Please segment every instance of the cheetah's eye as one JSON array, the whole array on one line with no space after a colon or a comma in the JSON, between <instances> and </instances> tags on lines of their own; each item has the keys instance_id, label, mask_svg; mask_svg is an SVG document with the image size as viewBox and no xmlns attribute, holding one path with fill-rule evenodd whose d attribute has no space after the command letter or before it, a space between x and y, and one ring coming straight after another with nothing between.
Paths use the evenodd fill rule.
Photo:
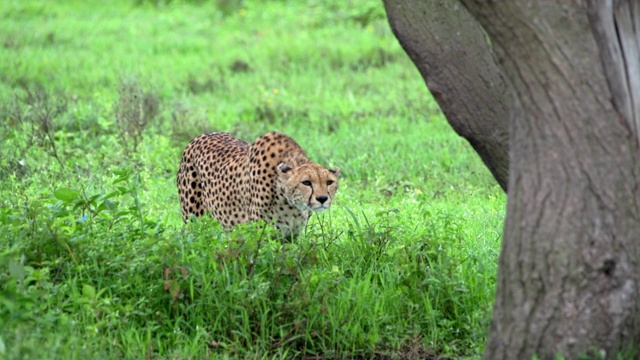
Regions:
<instances>
[{"instance_id":1,"label":"cheetah's eye","mask_svg":"<svg viewBox=\"0 0 640 360\"><path fill-rule=\"evenodd\" d=\"M329 186L333 184L335 182L332 180L328 180L327 182L327 186Z\"/></svg>"},{"instance_id":2,"label":"cheetah's eye","mask_svg":"<svg viewBox=\"0 0 640 360\"><path fill-rule=\"evenodd\" d=\"M311 181L307 180L303 181L302 182L303 185L311 187L312 185Z\"/></svg>"}]
</instances>

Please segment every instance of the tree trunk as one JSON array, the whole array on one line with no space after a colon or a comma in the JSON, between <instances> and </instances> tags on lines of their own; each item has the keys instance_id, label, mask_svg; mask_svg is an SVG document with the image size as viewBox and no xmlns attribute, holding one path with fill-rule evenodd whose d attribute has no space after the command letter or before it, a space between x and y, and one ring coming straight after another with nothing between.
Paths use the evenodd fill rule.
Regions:
<instances>
[{"instance_id":1,"label":"tree trunk","mask_svg":"<svg viewBox=\"0 0 640 360\"><path fill-rule=\"evenodd\" d=\"M553 359L559 353L572 360L584 355L640 359L640 180L640 3L631 0L549 1L514 0L490 2L459 0L487 32L499 63L515 89L509 137L510 148L509 195L493 315L485 355L485 359L531 359L534 354L543 359ZM433 30L416 27L412 38L418 42ZM472 79L474 68L457 67L457 71ZM443 80L443 84L456 83L458 76ZM397 13L389 12L387 16L400 17Z\"/></svg>"},{"instance_id":2,"label":"tree trunk","mask_svg":"<svg viewBox=\"0 0 640 360\"><path fill-rule=\"evenodd\" d=\"M415 0L383 0L391 28L402 46L419 70L427 85L453 129L468 141L479 155L503 189L507 190L509 162L508 145L508 130L511 89L501 70L495 62L488 39L477 22L458 1L448 0L431 1Z\"/></svg>"}]
</instances>

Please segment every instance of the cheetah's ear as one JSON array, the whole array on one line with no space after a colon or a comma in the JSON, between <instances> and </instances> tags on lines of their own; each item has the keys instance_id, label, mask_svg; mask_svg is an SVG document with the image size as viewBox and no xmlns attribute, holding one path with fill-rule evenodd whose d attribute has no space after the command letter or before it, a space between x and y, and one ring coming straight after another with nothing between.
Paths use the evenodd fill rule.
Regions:
<instances>
[{"instance_id":1,"label":"cheetah's ear","mask_svg":"<svg viewBox=\"0 0 640 360\"><path fill-rule=\"evenodd\" d=\"M339 167L337 167L333 169L329 169L330 172L337 176L340 174L341 170Z\"/></svg>"},{"instance_id":2,"label":"cheetah's ear","mask_svg":"<svg viewBox=\"0 0 640 360\"><path fill-rule=\"evenodd\" d=\"M283 163L280 163L277 167L279 174L285 174L291 171L292 169L291 167Z\"/></svg>"}]
</instances>

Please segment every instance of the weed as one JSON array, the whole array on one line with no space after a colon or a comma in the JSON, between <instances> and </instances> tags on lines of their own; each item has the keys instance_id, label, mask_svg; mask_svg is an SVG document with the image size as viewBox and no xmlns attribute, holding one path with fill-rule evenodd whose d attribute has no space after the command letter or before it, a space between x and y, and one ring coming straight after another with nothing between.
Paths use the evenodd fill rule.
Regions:
<instances>
[{"instance_id":1,"label":"weed","mask_svg":"<svg viewBox=\"0 0 640 360\"><path fill-rule=\"evenodd\" d=\"M161 103L159 96L154 90L144 90L135 78L130 78L121 81L118 91L118 100L113 107L119 130L120 137L124 146L131 149L131 151L136 152L139 144L142 142L145 129L154 121L159 114Z\"/></svg>"},{"instance_id":2,"label":"weed","mask_svg":"<svg viewBox=\"0 0 640 360\"><path fill-rule=\"evenodd\" d=\"M0 117L8 119L8 128L9 136L13 137L17 134L10 134L14 131L26 131L29 135L22 147L19 157L23 157L25 152L33 145L37 145L42 147L46 147L50 150L49 153L64 169L64 164L59 154L56 144L56 138L55 133L56 127L55 123L58 118L67 111L67 100L63 97L52 97L49 91L40 86L29 86L15 93L15 97L4 108Z\"/></svg>"},{"instance_id":3,"label":"weed","mask_svg":"<svg viewBox=\"0 0 640 360\"><path fill-rule=\"evenodd\" d=\"M369 68L374 67L383 67L396 60L396 56L385 50L380 48L378 48L369 51L363 55L360 59L350 65L350 68L354 71L363 71Z\"/></svg>"},{"instance_id":4,"label":"weed","mask_svg":"<svg viewBox=\"0 0 640 360\"><path fill-rule=\"evenodd\" d=\"M211 127L207 121L206 116L201 109L194 108L183 100L180 100L173 103L170 126L171 139L177 144L175 145L184 146L195 137L204 133L212 132Z\"/></svg>"},{"instance_id":5,"label":"weed","mask_svg":"<svg viewBox=\"0 0 640 360\"><path fill-rule=\"evenodd\" d=\"M247 62L240 60L234 60L232 64L229 66L229 70L234 73L243 73L250 72L251 70L251 66Z\"/></svg>"}]
</instances>

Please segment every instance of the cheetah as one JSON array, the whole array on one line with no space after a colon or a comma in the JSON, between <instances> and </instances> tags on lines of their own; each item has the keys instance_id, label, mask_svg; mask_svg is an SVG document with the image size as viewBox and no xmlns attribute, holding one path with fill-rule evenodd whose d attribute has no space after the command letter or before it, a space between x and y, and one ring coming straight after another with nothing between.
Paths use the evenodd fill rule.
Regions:
<instances>
[{"instance_id":1,"label":"cheetah","mask_svg":"<svg viewBox=\"0 0 640 360\"><path fill-rule=\"evenodd\" d=\"M198 136L185 148L177 176L177 182L182 212L183 222L187 222L190 215L201 216L208 211L225 229L230 229L240 224L260 220L273 224L285 237L296 237L305 226L312 212L320 212L329 209L337 190L340 168L327 169L311 161L300 146L289 136L276 132L270 132L257 138L252 145L237 139L228 133L216 132Z\"/></svg>"}]
</instances>

